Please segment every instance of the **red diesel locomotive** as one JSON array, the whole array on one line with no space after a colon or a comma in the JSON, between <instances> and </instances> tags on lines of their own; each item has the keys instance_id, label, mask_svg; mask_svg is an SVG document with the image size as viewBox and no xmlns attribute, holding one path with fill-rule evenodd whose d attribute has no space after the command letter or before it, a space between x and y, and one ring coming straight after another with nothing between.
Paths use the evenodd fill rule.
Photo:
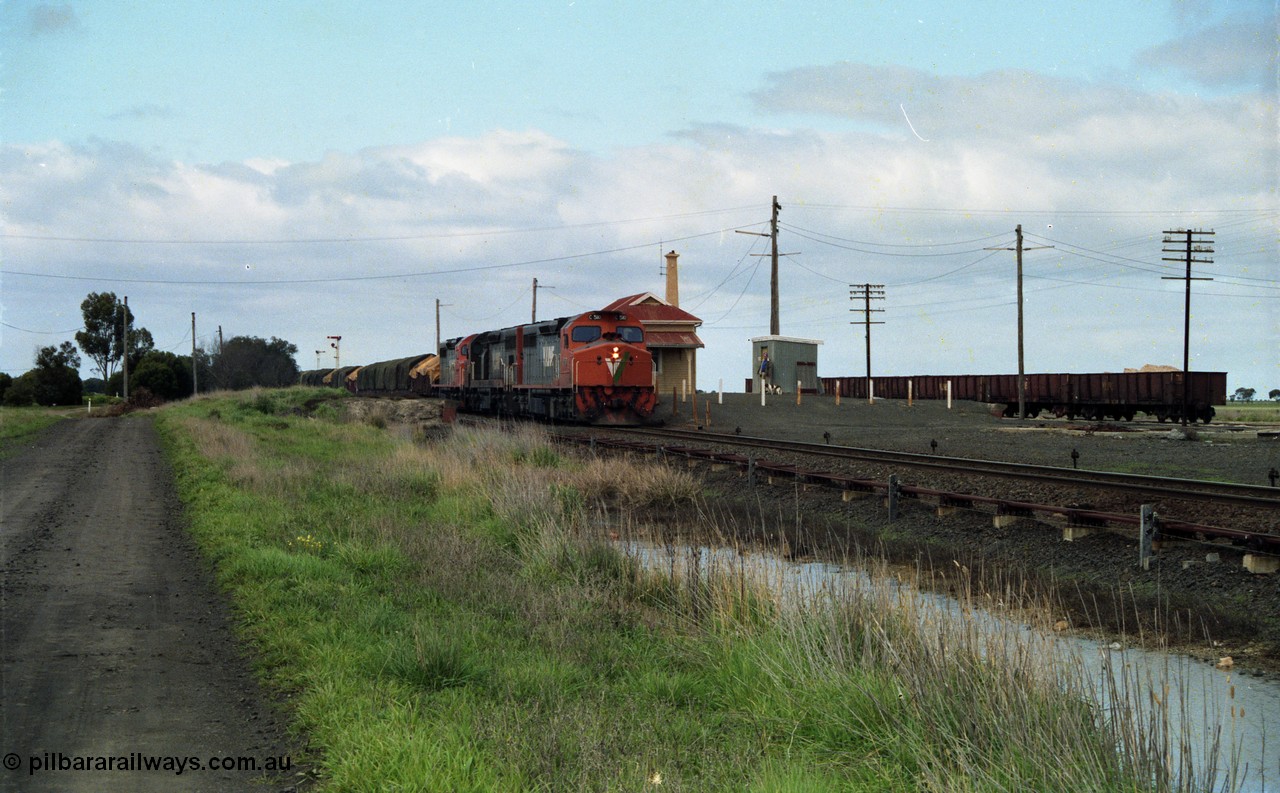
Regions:
<instances>
[{"instance_id":1,"label":"red diesel locomotive","mask_svg":"<svg viewBox=\"0 0 1280 793\"><path fill-rule=\"evenodd\" d=\"M465 411L604 424L635 424L648 422L657 404L652 358L645 345L642 326L619 311L600 311L522 325L447 340L440 345L440 379L434 391L437 395L457 401Z\"/></svg>"},{"instance_id":2,"label":"red diesel locomotive","mask_svg":"<svg viewBox=\"0 0 1280 793\"><path fill-rule=\"evenodd\" d=\"M657 403L652 357L645 344L642 326L622 312L602 310L573 316L478 333L441 342L439 354L425 354L362 366L301 372L301 385L338 387L364 396L435 396L455 401L463 411L607 425L636 425L650 422Z\"/></svg>"}]
</instances>

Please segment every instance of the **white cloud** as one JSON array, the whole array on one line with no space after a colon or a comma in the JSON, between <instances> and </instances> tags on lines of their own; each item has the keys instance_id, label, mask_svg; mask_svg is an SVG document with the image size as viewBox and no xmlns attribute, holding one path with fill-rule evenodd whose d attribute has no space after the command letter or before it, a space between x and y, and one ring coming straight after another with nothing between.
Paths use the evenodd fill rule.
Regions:
<instances>
[{"instance_id":1,"label":"white cloud","mask_svg":"<svg viewBox=\"0 0 1280 793\"><path fill-rule=\"evenodd\" d=\"M1180 353L1177 295L1162 292L1159 231L1176 225L1221 225L1220 274L1275 279L1276 101L1267 95L1175 96L1012 71L966 78L848 63L777 74L755 100L777 116L826 117L848 125L767 129L709 125L680 130L666 143L591 155L535 129L331 153L314 162L259 160L211 165L167 161L114 142L0 146L0 182L6 214L5 270L50 275L222 283L200 285L4 277L5 320L25 328L63 328L87 291L125 292L162 347L180 344L192 310L232 335L282 336L298 345L304 367L327 334L344 334L344 359L363 362L407 355L434 343L434 300L444 300L444 335L521 322L529 315L531 277L556 288L538 293L541 318L589 309L624 294L663 289L657 272L665 249L681 252L682 298L707 320L703 388L723 378L736 389L747 368L745 339L767 328L768 267L747 254L764 252L761 239L719 231L766 222L771 194L783 201L784 247L802 254L783 263L783 333L824 338L822 374L861 372L861 337L849 328L847 282L890 283L876 360L883 373L1006 371L1012 364L1012 253L981 250L1011 244L1013 226L1078 247L1027 254L1030 368L1114 369L1146 363L1176 363ZM1211 368L1259 372L1247 386L1280 387L1280 371L1241 334L1215 335L1215 327L1239 329L1240 313L1263 314L1256 344L1275 350L1275 282L1224 277L1198 288L1197 321L1210 337L1193 351ZM3 340L3 368L24 369L30 340L9 332ZM305 284L253 283L297 279L358 279L411 276ZM1164 210L1217 210L1206 214L1159 215ZM923 142L909 130L900 105L906 106ZM968 244L933 249L910 246L964 241Z\"/></svg>"},{"instance_id":2,"label":"white cloud","mask_svg":"<svg viewBox=\"0 0 1280 793\"><path fill-rule=\"evenodd\" d=\"M78 28L79 21L73 8L68 4L53 5L47 4L38 4L28 12L28 19L29 29L32 35L53 35Z\"/></svg>"},{"instance_id":3,"label":"white cloud","mask_svg":"<svg viewBox=\"0 0 1280 793\"><path fill-rule=\"evenodd\" d=\"M1138 65L1147 68L1172 70L1184 77L1209 87L1245 87L1274 91L1276 86L1277 62L1277 29L1280 24L1280 18L1273 14L1260 20L1233 20L1197 29L1177 39L1139 53L1135 60Z\"/></svg>"}]
</instances>

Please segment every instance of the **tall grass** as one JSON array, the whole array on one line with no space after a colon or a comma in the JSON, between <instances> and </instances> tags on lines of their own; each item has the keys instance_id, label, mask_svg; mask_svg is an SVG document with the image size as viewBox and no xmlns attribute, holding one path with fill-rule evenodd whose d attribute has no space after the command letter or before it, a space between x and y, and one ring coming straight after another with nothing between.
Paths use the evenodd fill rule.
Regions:
<instances>
[{"instance_id":1,"label":"tall grass","mask_svg":"<svg viewBox=\"0 0 1280 793\"><path fill-rule=\"evenodd\" d=\"M265 679L288 694L293 720L314 748L321 790L1140 790L1161 788L1146 768L1115 753L1116 738L1076 692L1066 691L1038 665L1036 645L948 623L893 596L892 586L827 591L804 607L748 574L744 561L709 564L670 546L660 567L619 549L634 539L599 529L598 514L716 513L698 500L699 484L685 472L618 460L586 460L553 448L536 428L501 432L460 429L436 444L398 441L368 424L340 424L299 411L309 393L295 388L288 393L201 400L166 410L161 419L196 536L233 598Z\"/></svg>"}]
</instances>

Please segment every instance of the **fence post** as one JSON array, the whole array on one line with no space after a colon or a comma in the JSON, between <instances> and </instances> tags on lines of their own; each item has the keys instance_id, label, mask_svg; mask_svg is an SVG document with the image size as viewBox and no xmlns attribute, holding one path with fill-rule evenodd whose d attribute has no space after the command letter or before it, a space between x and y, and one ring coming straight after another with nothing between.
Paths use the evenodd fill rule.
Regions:
<instances>
[{"instance_id":1,"label":"fence post","mask_svg":"<svg viewBox=\"0 0 1280 793\"><path fill-rule=\"evenodd\" d=\"M890 474L888 481L887 503L889 516L888 519L891 522L896 521L899 495L899 481L896 474Z\"/></svg>"},{"instance_id":2,"label":"fence post","mask_svg":"<svg viewBox=\"0 0 1280 793\"><path fill-rule=\"evenodd\" d=\"M1158 523L1153 504L1144 504L1140 508L1139 564L1143 570L1149 570L1149 564L1152 553L1152 543L1158 531Z\"/></svg>"}]
</instances>

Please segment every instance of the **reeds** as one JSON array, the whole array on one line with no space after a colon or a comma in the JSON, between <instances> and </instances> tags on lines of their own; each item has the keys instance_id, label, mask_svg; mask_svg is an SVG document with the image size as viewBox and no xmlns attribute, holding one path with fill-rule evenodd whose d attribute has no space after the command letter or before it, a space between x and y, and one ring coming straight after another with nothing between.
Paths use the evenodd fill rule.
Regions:
<instances>
[{"instance_id":1,"label":"reeds","mask_svg":"<svg viewBox=\"0 0 1280 793\"><path fill-rule=\"evenodd\" d=\"M366 424L312 426L290 412L285 397L219 402L217 418L197 403L172 424L183 450L202 450L179 466L195 529L230 589L272 679L286 686L332 789L444 789L1071 790L1176 790L1194 777L1177 768L1162 776L1154 763L1169 742L1145 744L1153 723L1089 705L1094 678L1062 671L1048 638L1036 631L994 626L990 612L1009 608L1049 625L1063 612L1018 581L958 569L897 569L852 544L813 577L785 559L817 545L796 513L705 500L695 476L646 461L581 457L553 447L539 429L523 426L504 433L461 428L441 442L395 441ZM955 590L955 603L918 594L943 584Z\"/></svg>"}]
</instances>

